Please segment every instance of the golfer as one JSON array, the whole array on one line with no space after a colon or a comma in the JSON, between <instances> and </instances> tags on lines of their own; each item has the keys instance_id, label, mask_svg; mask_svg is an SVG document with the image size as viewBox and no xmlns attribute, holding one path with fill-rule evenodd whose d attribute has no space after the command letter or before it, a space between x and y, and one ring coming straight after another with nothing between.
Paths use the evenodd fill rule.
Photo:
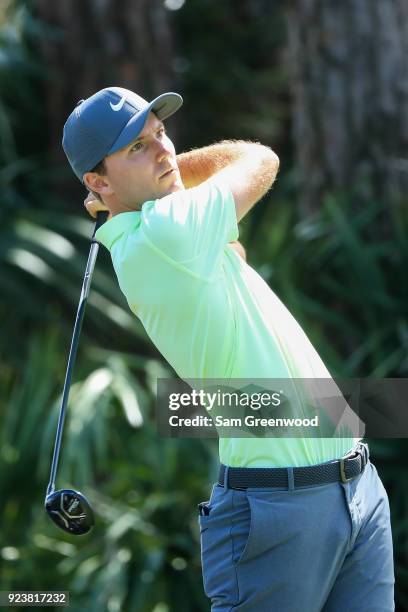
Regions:
<instances>
[{"instance_id":1,"label":"golfer","mask_svg":"<svg viewBox=\"0 0 408 612\"><path fill-rule=\"evenodd\" d=\"M280 161L270 148L253 142L225 141L177 155L162 123L183 104L180 95L166 92L149 102L129 90L109 86L77 104L64 126L63 146L74 173L93 195L84 202L92 217L99 210L110 210L108 219L95 236L110 252L119 284L133 313L139 318L154 344L182 379L216 379L328 378L329 372L298 323L254 269L246 263L243 248L238 242L238 223L274 184ZM388 496L370 458L367 444L354 437L310 438L252 438L219 438L220 471L209 500L199 504L203 582L214 612L389 612L394 610L394 567Z\"/></svg>"}]
</instances>

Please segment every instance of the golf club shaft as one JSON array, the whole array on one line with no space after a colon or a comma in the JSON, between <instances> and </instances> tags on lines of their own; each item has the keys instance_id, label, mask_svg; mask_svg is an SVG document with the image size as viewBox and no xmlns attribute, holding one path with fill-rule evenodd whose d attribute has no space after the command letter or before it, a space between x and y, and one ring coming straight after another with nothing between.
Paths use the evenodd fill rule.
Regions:
<instances>
[{"instance_id":1,"label":"golf club shaft","mask_svg":"<svg viewBox=\"0 0 408 612\"><path fill-rule=\"evenodd\" d=\"M50 480L47 489L46 496L55 491L55 478L57 469L63 429L65 419L66 407L68 400L73 368L76 356L86 304L99 247L99 243L94 238L96 231L106 220L109 213L104 211L97 212L97 219L92 237L92 243L88 258L79 304L77 311L69 355L63 391L62 399L52 462L50 476Z\"/></svg>"}]
</instances>

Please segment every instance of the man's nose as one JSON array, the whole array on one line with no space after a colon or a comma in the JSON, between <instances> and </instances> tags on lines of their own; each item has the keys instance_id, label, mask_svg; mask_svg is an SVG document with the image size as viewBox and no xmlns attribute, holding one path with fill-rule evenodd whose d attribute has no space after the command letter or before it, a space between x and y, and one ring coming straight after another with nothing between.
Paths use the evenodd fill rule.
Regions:
<instances>
[{"instance_id":1,"label":"man's nose","mask_svg":"<svg viewBox=\"0 0 408 612\"><path fill-rule=\"evenodd\" d=\"M171 146L170 141L165 140L167 141L158 140L156 141L157 153L158 161L162 161L164 158L168 157L171 153Z\"/></svg>"}]
</instances>

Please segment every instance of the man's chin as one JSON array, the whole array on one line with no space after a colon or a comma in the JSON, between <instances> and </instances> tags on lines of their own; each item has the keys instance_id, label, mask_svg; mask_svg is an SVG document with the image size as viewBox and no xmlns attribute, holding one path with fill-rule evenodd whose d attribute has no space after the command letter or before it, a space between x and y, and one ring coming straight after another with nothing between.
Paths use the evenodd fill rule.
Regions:
<instances>
[{"instance_id":1,"label":"man's chin","mask_svg":"<svg viewBox=\"0 0 408 612\"><path fill-rule=\"evenodd\" d=\"M162 197L166 196L164 195L169 195L170 193L174 193L180 191L185 190L185 188L181 181L176 181L165 190L165 192Z\"/></svg>"}]
</instances>

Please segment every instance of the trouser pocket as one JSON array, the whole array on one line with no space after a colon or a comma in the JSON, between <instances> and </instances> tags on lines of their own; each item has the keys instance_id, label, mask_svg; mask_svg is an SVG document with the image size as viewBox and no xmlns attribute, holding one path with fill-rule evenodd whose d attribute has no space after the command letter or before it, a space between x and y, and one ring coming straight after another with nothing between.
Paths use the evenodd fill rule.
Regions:
<instances>
[{"instance_id":1,"label":"trouser pocket","mask_svg":"<svg viewBox=\"0 0 408 612\"><path fill-rule=\"evenodd\" d=\"M210 501L200 503L198 507L199 513L198 517L200 529L202 571L205 594L212 600L213 604L234 605L238 600L238 593L235 569L246 549L251 527L251 508L245 491L237 491L220 487L220 490L215 490Z\"/></svg>"},{"instance_id":2,"label":"trouser pocket","mask_svg":"<svg viewBox=\"0 0 408 612\"><path fill-rule=\"evenodd\" d=\"M277 539L281 534L277 533L276 524L276 517L273 508L273 503L268 493L260 494L249 491L246 495L246 505L243 509L239 520L234 523L231 530L231 536L233 541L234 555L233 561L236 567L241 566L252 560L261 556L275 545Z\"/></svg>"}]
</instances>

